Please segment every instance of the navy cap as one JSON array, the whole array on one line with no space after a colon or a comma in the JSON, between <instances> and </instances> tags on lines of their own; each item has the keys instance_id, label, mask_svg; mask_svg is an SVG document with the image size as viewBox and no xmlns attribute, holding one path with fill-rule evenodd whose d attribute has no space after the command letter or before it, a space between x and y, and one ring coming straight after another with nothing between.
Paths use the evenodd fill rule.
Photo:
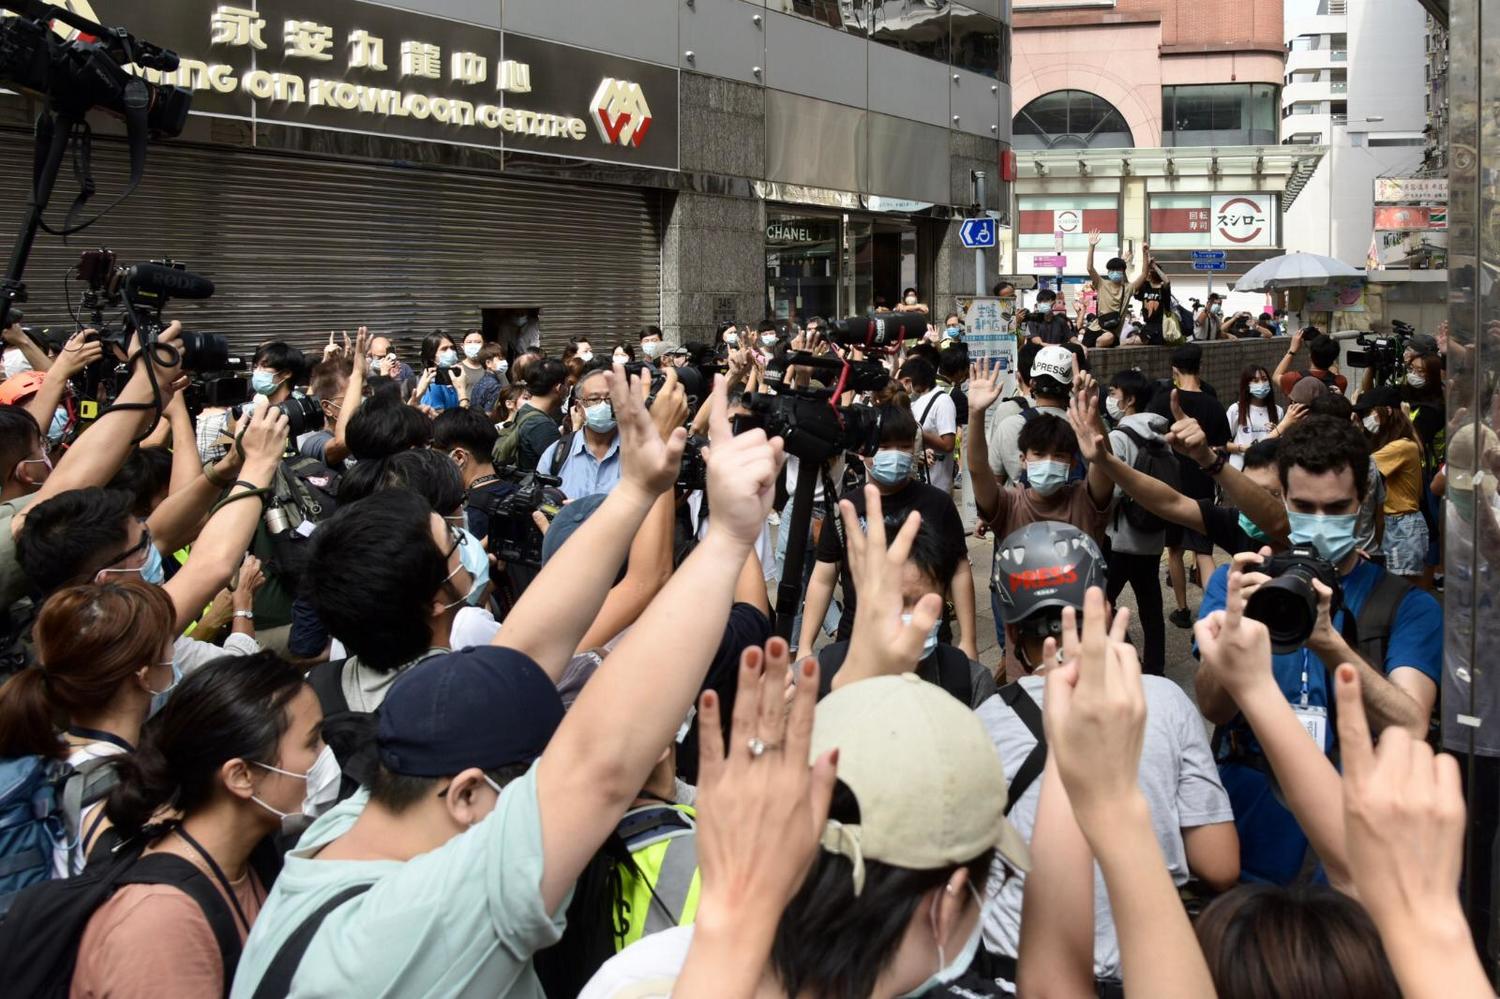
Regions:
<instances>
[{"instance_id":1,"label":"navy cap","mask_svg":"<svg viewBox=\"0 0 1500 999\"><path fill-rule=\"evenodd\" d=\"M577 499L563 506L553 519L543 539L542 554L543 565L553 556L582 524L606 500L607 494L601 493Z\"/></svg>"},{"instance_id":2,"label":"navy cap","mask_svg":"<svg viewBox=\"0 0 1500 999\"><path fill-rule=\"evenodd\" d=\"M511 649L487 646L443 654L414 665L392 685L380 708L376 743L381 764L392 773L416 777L448 777L472 767L490 770L517 763L529 763L539 757L563 718L564 708L553 682L530 657Z\"/></svg>"},{"instance_id":3,"label":"navy cap","mask_svg":"<svg viewBox=\"0 0 1500 999\"><path fill-rule=\"evenodd\" d=\"M1439 344L1435 336L1428 334L1415 334L1408 339L1407 345L1416 355L1431 355L1435 356L1440 354Z\"/></svg>"},{"instance_id":4,"label":"navy cap","mask_svg":"<svg viewBox=\"0 0 1500 999\"><path fill-rule=\"evenodd\" d=\"M1403 403L1400 391L1395 385L1382 385L1370 389L1362 393L1353 406L1356 413L1365 413L1376 407L1398 407Z\"/></svg>"}]
</instances>

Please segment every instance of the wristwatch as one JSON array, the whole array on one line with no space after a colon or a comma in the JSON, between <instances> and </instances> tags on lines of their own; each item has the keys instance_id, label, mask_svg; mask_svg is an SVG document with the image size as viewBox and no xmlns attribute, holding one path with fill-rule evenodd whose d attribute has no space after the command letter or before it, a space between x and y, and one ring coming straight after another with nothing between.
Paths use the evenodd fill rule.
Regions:
<instances>
[{"instance_id":1,"label":"wristwatch","mask_svg":"<svg viewBox=\"0 0 1500 999\"><path fill-rule=\"evenodd\" d=\"M233 611L233 618L243 618L253 621L255 617L254 610L241 609Z\"/></svg>"},{"instance_id":2,"label":"wristwatch","mask_svg":"<svg viewBox=\"0 0 1500 999\"><path fill-rule=\"evenodd\" d=\"M1215 460L1211 463L1207 465L1200 465L1200 469L1210 477L1215 477L1222 471L1228 460L1228 454L1226 449L1222 447L1217 447L1213 449L1216 456Z\"/></svg>"}]
</instances>

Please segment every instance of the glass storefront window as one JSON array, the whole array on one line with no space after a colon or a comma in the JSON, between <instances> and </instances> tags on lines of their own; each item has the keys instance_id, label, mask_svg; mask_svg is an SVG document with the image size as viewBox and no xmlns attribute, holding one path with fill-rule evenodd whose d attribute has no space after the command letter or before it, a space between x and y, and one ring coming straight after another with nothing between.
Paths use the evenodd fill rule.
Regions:
<instances>
[{"instance_id":1,"label":"glass storefront window","mask_svg":"<svg viewBox=\"0 0 1500 999\"><path fill-rule=\"evenodd\" d=\"M954 68L967 70L996 79L1005 79L1006 75L1002 73L1003 38L999 20L955 4L951 9L950 22L951 44L951 61Z\"/></svg>"},{"instance_id":2,"label":"glass storefront window","mask_svg":"<svg viewBox=\"0 0 1500 999\"><path fill-rule=\"evenodd\" d=\"M870 4L870 40L927 58L946 63L949 59L949 0L874 0ZM872 53L871 72L878 71L878 54Z\"/></svg>"},{"instance_id":3,"label":"glass storefront window","mask_svg":"<svg viewBox=\"0 0 1500 999\"><path fill-rule=\"evenodd\" d=\"M839 286L840 220L838 216L825 216L796 213L773 212L769 214L765 235L768 315L803 320L811 316L832 316L838 313Z\"/></svg>"},{"instance_id":4,"label":"glass storefront window","mask_svg":"<svg viewBox=\"0 0 1500 999\"><path fill-rule=\"evenodd\" d=\"M1016 149L1034 149L1131 148L1134 144L1130 128L1119 111L1101 97L1085 91L1062 90L1040 96L1017 113L1013 121L1013 144Z\"/></svg>"},{"instance_id":5,"label":"glass storefront window","mask_svg":"<svg viewBox=\"0 0 1500 999\"><path fill-rule=\"evenodd\" d=\"M931 275L931 257L919 236L918 223L900 216L880 216L821 214L793 208L770 211L765 236L768 315L804 321L814 316L829 318L866 314L878 304L893 307L905 287L916 287L925 298Z\"/></svg>"},{"instance_id":6,"label":"glass storefront window","mask_svg":"<svg viewBox=\"0 0 1500 999\"><path fill-rule=\"evenodd\" d=\"M1065 251L1086 251L1088 246L1087 234L1093 229L1099 229L1103 235L1102 247L1119 245L1119 201L1116 195L1063 194L1054 196L1022 196L1017 199L1018 217L1017 249L1028 253L1051 254L1056 250L1055 234L1060 231L1064 233L1063 247Z\"/></svg>"},{"instance_id":7,"label":"glass storefront window","mask_svg":"<svg viewBox=\"0 0 1500 999\"><path fill-rule=\"evenodd\" d=\"M1278 89L1274 84L1222 84L1162 87L1163 145L1168 146L1197 146L1270 144L1278 141L1277 129L1279 100Z\"/></svg>"}]
</instances>

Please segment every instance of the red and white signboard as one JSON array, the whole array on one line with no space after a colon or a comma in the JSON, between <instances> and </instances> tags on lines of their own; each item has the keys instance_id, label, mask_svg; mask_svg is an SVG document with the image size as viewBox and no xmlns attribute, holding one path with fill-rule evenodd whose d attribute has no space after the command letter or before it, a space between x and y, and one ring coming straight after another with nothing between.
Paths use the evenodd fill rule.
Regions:
<instances>
[{"instance_id":1,"label":"red and white signboard","mask_svg":"<svg viewBox=\"0 0 1500 999\"><path fill-rule=\"evenodd\" d=\"M1270 213L1271 200L1263 195L1253 194L1213 195L1210 209L1211 245L1219 247L1266 247L1272 245L1272 221Z\"/></svg>"},{"instance_id":2,"label":"red and white signboard","mask_svg":"<svg viewBox=\"0 0 1500 999\"><path fill-rule=\"evenodd\" d=\"M1379 231L1409 231L1442 230L1447 228L1447 206L1376 206L1374 210L1374 230Z\"/></svg>"},{"instance_id":3,"label":"red and white signboard","mask_svg":"<svg viewBox=\"0 0 1500 999\"><path fill-rule=\"evenodd\" d=\"M1020 210L1020 234L1025 235L1053 235L1060 232L1066 237L1075 237L1095 229L1107 234L1118 233L1119 215L1117 208L1101 209L1058 209Z\"/></svg>"}]
</instances>

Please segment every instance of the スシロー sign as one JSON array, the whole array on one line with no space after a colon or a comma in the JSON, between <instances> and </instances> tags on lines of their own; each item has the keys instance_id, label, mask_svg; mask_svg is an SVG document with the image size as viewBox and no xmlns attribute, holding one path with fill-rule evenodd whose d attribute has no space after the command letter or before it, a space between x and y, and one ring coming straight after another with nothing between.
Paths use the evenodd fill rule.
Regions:
<instances>
[{"instance_id":1,"label":"\u30b9\u30b7\u30ed\u30fc sign","mask_svg":"<svg viewBox=\"0 0 1500 999\"><path fill-rule=\"evenodd\" d=\"M353 0L243 0L238 4L207 0L92 0L93 13L104 25L122 25L138 37L177 51L182 61L176 72L138 71L150 81L173 84L193 92L193 113L265 123L393 136L674 169L678 166L678 70L493 29Z\"/></svg>"},{"instance_id":2,"label":"\u30b9\u30b7\u30ed\u30fc sign","mask_svg":"<svg viewBox=\"0 0 1500 999\"><path fill-rule=\"evenodd\" d=\"M1212 245L1228 247L1259 247L1272 245L1272 200L1258 194L1213 195L1209 218Z\"/></svg>"}]
</instances>

